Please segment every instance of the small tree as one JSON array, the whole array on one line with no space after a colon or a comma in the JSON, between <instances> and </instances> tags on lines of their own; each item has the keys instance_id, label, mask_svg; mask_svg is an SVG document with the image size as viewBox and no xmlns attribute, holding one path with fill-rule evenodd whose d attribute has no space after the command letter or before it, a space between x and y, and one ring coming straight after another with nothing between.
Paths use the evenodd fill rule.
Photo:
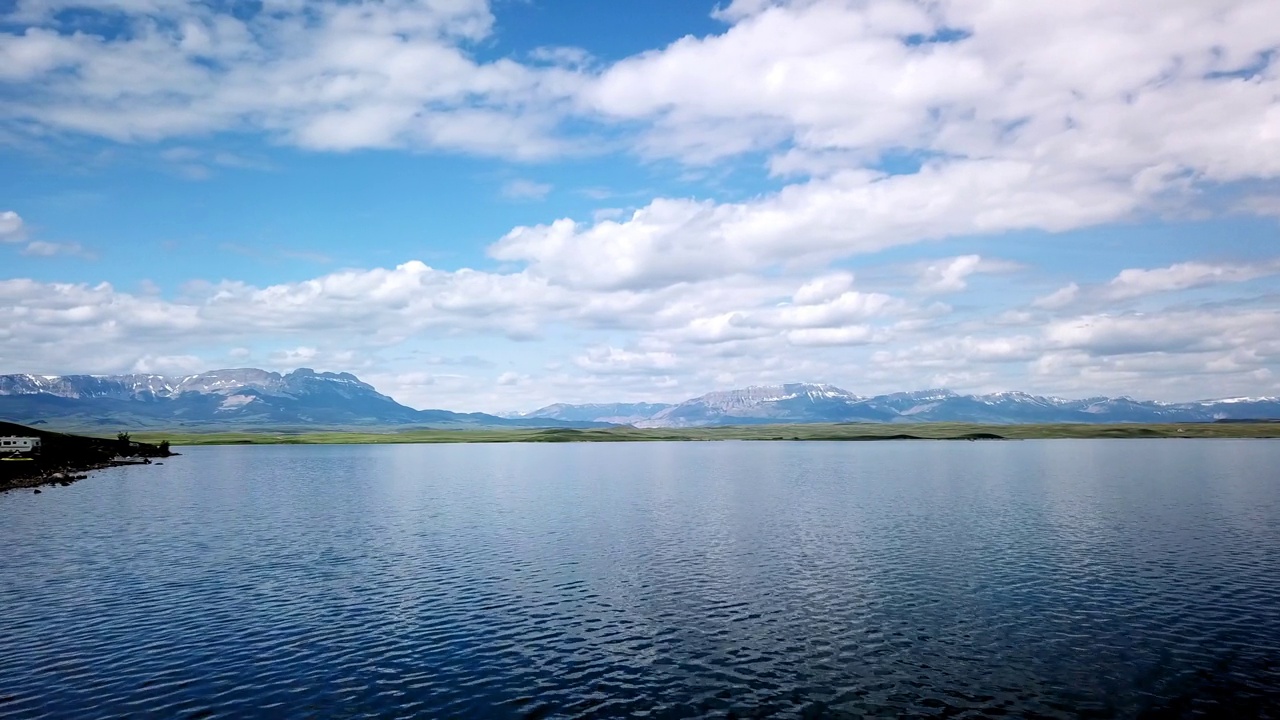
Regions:
<instances>
[{"instance_id":1,"label":"small tree","mask_svg":"<svg viewBox=\"0 0 1280 720\"><path fill-rule=\"evenodd\" d=\"M162 440L159 444L159 452L161 456L167 457L171 454L170 449L170 442L167 440Z\"/></svg>"},{"instance_id":2,"label":"small tree","mask_svg":"<svg viewBox=\"0 0 1280 720\"><path fill-rule=\"evenodd\" d=\"M131 454L131 443L130 434L126 432L118 432L117 437L117 453L122 456L126 456Z\"/></svg>"}]
</instances>

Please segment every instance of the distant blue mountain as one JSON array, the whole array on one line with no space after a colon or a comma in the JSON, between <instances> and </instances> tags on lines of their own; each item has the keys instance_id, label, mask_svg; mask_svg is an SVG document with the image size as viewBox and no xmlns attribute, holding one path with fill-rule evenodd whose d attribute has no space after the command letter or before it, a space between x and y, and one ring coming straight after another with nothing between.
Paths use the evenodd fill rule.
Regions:
<instances>
[{"instance_id":1,"label":"distant blue mountain","mask_svg":"<svg viewBox=\"0 0 1280 720\"><path fill-rule=\"evenodd\" d=\"M570 421L597 421L618 424L630 424L646 420L661 411L672 406L666 403L642 403L633 403L583 404L579 405L561 404L553 404L532 412L515 416L519 418Z\"/></svg>"},{"instance_id":2,"label":"distant blue mountain","mask_svg":"<svg viewBox=\"0 0 1280 720\"><path fill-rule=\"evenodd\" d=\"M509 427L602 427L624 424L640 427L692 427L735 424L863 422L895 423L948 421L1005 424L1032 423L1142 423L1280 419L1280 398L1237 398L1177 404L1103 397L1074 400L1013 392L969 396L939 389L864 397L831 385L799 383L714 392L676 404L657 403L557 404L512 417L434 409L419 410L404 406L348 373L317 372L304 368L283 374L256 369L230 369L179 377L152 375L87 376L0 375L0 420L70 429L110 428L274 429L435 427L444 428Z\"/></svg>"},{"instance_id":3,"label":"distant blue mountain","mask_svg":"<svg viewBox=\"0 0 1280 720\"><path fill-rule=\"evenodd\" d=\"M1239 398L1174 404L1121 398L1098 397L1076 400L1032 395L1020 392L1004 392L982 395L964 395L941 389L896 393L865 398L831 385L796 383L772 386L759 386L708 394L659 409L647 417L630 421L638 427L689 427L734 424L852 422L938 422L942 421L1008 424L1033 423L1127 423L1206 422L1246 419L1280 419L1280 398ZM590 410L608 405L552 405L524 416L554 419L599 420L603 418Z\"/></svg>"},{"instance_id":4,"label":"distant blue mountain","mask_svg":"<svg viewBox=\"0 0 1280 720\"><path fill-rule=\"evenodd\" d=\"M404 406L348 373L326 373L304 368L283 375L256 369L221 370L182 377L152 375L72 376L0 375L0 418L14 422L70 428L256 428L360 428L398 426L459 428L468 427L606 427L606 422L543 419L504 418L480 413L457 413L445 410L418 410Z\"/></svg>"}]
</instances>

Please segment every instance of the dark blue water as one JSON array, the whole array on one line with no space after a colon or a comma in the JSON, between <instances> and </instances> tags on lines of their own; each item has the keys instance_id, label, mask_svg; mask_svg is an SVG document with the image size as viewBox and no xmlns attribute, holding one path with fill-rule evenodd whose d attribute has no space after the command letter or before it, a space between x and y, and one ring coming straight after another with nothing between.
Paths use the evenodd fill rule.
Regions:
<instances>
[{"instance_id":1,"label":"dark blue water","mask_svg":"<svg viewBox=\"0 0 1280 720\"><path fill-rule=\"evenodd\" d=\"M161 466L107 470L70 487L0 495L0 717L602 717L606 716L1277 717L1280 709L1280 442L1136 440L985 443L744 443L266 447L195 448Z\"/></svg>"}]
</instances>

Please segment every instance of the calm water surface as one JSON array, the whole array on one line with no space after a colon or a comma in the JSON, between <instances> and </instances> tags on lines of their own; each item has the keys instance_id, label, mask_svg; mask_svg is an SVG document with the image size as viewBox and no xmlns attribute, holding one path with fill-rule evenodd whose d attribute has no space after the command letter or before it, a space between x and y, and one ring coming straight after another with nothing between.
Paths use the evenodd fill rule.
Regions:
<instances>
[{"instance_id":1,"label":"calm water surface","mask_svg":"<svg viewBox=\"0 0 1280 720\"><path fill-rule=\"evenodd\" d=\"M580 717L613 716L1280 717L1280 443L1268 441L1118 441L366 446L192 448L161 466L115 469L66 488L0 495L0 717Z\"/></svg>"}]
</instances>

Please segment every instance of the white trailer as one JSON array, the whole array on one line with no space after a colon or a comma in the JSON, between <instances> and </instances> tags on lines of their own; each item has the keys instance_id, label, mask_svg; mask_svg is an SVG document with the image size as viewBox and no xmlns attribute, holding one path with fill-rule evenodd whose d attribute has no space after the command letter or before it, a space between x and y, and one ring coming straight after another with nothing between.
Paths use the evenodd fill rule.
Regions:
<instances>
[{"instance_id":1,"label":"white trailer","mask_svg":"<svg viewBox=\"0 0 1280 720\"><path fill-rule=\"evenodd\" d=\"M41 445L41 439L37 437L15 436L0 436L0 455L20 454L25 455L33 454L39 452Z\"/></svg>"}]
</instances>

